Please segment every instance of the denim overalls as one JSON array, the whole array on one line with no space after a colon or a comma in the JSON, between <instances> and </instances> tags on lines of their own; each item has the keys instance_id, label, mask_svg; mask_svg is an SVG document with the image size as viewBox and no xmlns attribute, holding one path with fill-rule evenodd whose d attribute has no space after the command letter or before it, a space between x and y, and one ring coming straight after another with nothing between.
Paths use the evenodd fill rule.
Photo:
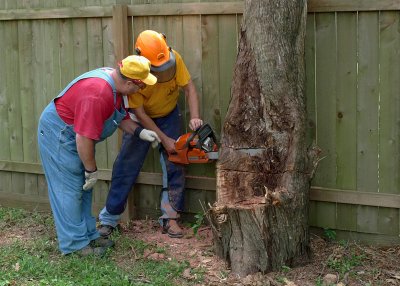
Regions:
<instances>
[{"instance_id":1,"label":"denim overalls","mask_svg":"<svg viewBox=\"0 0 400 286\"><path fill-rule=\"evenodd\" d=\"M90 241L99 237L96 227L96 221L91 212L92 206L92 190L87 191L83 191L82 187L85 181L83 164L77 152L76 139L76 134L73 129L73 125L68 125L61 119L56 110L54 100L52 100L42 113L39 121L38 132L38 142L40 155L48 186L49 199L54 218L60 250L64 255L83 248L88 245ZM76 78L59 94L57 98L61 97L68 91L70 87L81 79L97 77L106 80L112 87L115 107L117 96L114 82L112 78L106 71L107 67L88 72ZM122 108L119 110L115 109L113 114L105 121L102 133L99 142L112 135L117 128L119 124L126 115L126 111ZM84 96L84 90L81 96Z\"/></svg>"}]
</instances>

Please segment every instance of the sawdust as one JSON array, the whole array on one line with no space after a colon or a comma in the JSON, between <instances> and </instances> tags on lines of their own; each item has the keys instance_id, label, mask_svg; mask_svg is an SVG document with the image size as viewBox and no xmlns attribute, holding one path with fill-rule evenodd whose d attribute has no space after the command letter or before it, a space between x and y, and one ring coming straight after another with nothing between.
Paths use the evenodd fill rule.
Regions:
<instances>
[{"instance_id":1,"label":"sawdust","mask_svg":"<svg viewBox=\"0 0 400 286\"><path fill-rule=\"evenodd\" d=\"M199 285L268 285L273 286L283 285L300 286L323 285L322 282L328 273L336 277L336 285L366 286L371 285L400 285L400 246L392 247L386 247L363 246L356 243L329 241L315 235L311 235L311 244L312 256L310 262L304 266L295 268L283 267L281 271L264 274L259 273L245 277L238 277L230 272L225 262L216 256L213 251L212 234L210 227L206 226L201 227L196 236L190 227L184 227L185 234L184 238L178 239L171 238L161 233L158 223L154 221L145 220L143 221L134 221L123 226L123 234L168 249L167 253L162 258L158 257L155 259L169 259L174 258L180 261L188 261L191 267L185 270L182 276L189 281L195 278L191 273L193 269L202 269L204 273L203 281ZM351 259L359 258L361 263L352 265ZM331 269L332 261L336 261L337 268ZM346 267L351 269L339 273L339 269Z\"/></svg>"}]
</instances>

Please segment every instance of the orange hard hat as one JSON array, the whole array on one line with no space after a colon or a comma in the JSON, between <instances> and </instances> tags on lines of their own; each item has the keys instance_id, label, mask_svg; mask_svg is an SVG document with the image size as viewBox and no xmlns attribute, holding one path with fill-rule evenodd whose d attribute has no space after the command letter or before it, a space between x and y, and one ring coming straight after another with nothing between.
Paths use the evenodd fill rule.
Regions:
<instances>
[{"instance_id":1,"label":"orange hard hat","mask_svg":"<svg viewBox=\"0 0 400 286\"><path fill-rule=\"evenodd\" d=\"M152 65L157 67L162 65L167 62L170 58L170 50L167 44L165 35L152 30L146 30L141 32L136 40L135 49L138 54L145 57L150 61Z\"/></svg>"}]
</instances>

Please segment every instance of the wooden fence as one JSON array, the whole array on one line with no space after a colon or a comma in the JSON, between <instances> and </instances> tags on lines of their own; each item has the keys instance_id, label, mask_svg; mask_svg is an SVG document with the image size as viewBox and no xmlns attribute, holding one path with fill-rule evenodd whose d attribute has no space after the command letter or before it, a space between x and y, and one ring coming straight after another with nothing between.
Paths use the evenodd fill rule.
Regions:
<instances>
[{"instance_id":1,"label":"wooden fence","mask_svg":"<svg viewBox=\"0 0 400 286\"><path fill-rule=\"evenodd\" d=\"M36 138L37 122L43 108L75 76L100 66L114 66L117 60L132 52L133 42L139 32L147 28L165 32L170 45L181 53L191 73L200 96L203 119L211 124L219 136L230 99L230 86L237 50L238 34L244 5L242 1L223 2L211 1L170 3L166 1L78 0L53 1L49 0L6 0L0 2L0 128L0 205L48 209L46 184L38 156ZM324 158L320 163L311 191L310 226L335 229L340 237L380 243L400 243L400 159L399 145L400 127L400 2L387 0L365 0L361 1L337 0L308 0L308 11L306 48L308 116L309 120L308 138L310 143L315 140L322 149ZM157 216L161 176L157 152L150 151L124 217ZM186 213L202 212L200 201L204 205L215 200L214 164L206 165L191 165L188 169ZM109 185L112 165L118 151L119 135L115 135L97 146L96 156L102 181L96 185L94 200L96 212L104 205ZM184 96L179 103L187 117Z\"/></svg>"}]
</instances>

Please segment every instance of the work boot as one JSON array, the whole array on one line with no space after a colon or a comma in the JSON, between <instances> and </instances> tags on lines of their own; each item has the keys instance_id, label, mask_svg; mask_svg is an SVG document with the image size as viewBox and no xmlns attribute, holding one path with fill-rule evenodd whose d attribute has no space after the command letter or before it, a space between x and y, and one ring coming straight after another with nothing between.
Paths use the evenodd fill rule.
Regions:
<instances>
[{"instance_id":1,"label":"work boot","mask_svg":"<svg viewBox=\"0 0 400 286\"><path fill-rule=\"evenodd\" d=\"M106 238L108 238L116 229L117 231L119 230L119 226L117 224L117 227L113 227L109 225L104 225L106 224L100 226L98 230L98 231L101 237Z\"/></svg>"},{"instance_id":2,"label":"work boot","mask_svg":"<svg viewBox=\"0 0 400 286\"><path fill-rule=\"evenodd\" d=\"M97 247L110 248L114 246L115 244L115 242L107 238L101 237L100 237L96 239L91 241L90 244L93 247Z\"/></svg>"},{"instance_id":3,"label":"work boot","mask_svg":"<svg viewBox=\"0 0 400 286\"><path fill-rule=\"evenodd\" d=\"M179 238L183 237L183 231L179 226L176 220L177 219L163 219L163 222L162 233L167 234L168 234L169 237L174 238Z\"/></svg>"},{"instance_id":4,"label":"work boot","mask_svg":"<svg viewBox=\"0 0 400 286\"><path fill-rule=\"evenodd\" d=\"M89 245L79 250L74 252L77 255L81 257L95 256L99 257L103 257L106 252L106 248L102 247L93 247Z\"/></svg>"}]
</instances>

